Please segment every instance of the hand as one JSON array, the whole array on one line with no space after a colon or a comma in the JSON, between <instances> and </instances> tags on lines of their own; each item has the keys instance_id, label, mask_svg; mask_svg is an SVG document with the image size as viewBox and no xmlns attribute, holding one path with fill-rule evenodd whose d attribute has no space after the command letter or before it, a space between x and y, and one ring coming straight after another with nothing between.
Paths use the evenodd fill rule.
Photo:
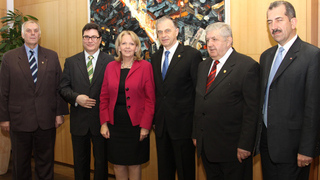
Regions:
<instances>
[{"instance_id":1,"label":"hand","mask_svg":"<svg viewBox=\"0 0 320 180\"><path fill-rule=\"evenodd\" d=\"M110 138L110 133L108 128L107 123L105 123L101 125L101 127L100 132L103 137L107 139Z\"/></svg>"},{"instance_id":2,"label":"hand","mask_svg":"<svg viewBox=\"0 0 320 180\"><path fill-rule=\"evenodd\" d=\"M140 133L140 141L144 141L142 140L144 139L148 136L149 132L149 130L144 128L141 128Z\"/></svg>"},{"instance_id":3,"label":"hand","mask_svg":"<svg viewBox=\"0 0 320 180\"><path fill-rule=\"evenodd\" d=\"M197 142L197 140L196 139L192 139L194 145L196 148Z\"/></svg>"},{"instance_id":4,"label":"hand","mask_svg":"<svg viewBox=\"0 0 320 180\"><path fill-rule=\"evenodd\" d=\"M0 126L3 131L9 132L10 128L10 122L8 121L2 121L4 122L0 122Z\"/></svg>"},{"instance_id":5,"label":"hand","mask_svg":"<svg viewBox=\"0 0 320 180\"><path fill-rule=\"evenodd\" d=\"M297 165L300 167L304 167L308 166L312 163L313 159L312 157L306 156L298 153L297 158Z\"/></svg>"},{"instance_id":6,"label":"hand","mask_svg":"<svg viewBox=\"0 0 320 180\"><path fill-rule=\"evenodd\" d=\"M78 95L76 99L76 103L77 103L81 106L87 108L92 108L94 105L95 107L96 101L97 100L89 98L87 95L81 94L82 95Z\"/></svg>"},{"instance_id":7,"label":"hand","mask_svg":"<svg viewBox=\"0 0 320 180\"><path fill-rule=\"evenodd\" d=\"M64 122L64 116L60 115L62 116L56 116L55 123L55 128L57 128L61 126Z\"/></svg>"},{"instance_id":8,"label":"hand","mask_svg":"<svg viewBox=\"0 0 320 180\"><path fill-rule=\"evenodd\" d=\"M251 157L251 152L249 152L249 151L238 148L237 149L237 157L239 162L242 163L242 159L243 160L249 157L250 155Z\"/></svg>"}]
</instances>

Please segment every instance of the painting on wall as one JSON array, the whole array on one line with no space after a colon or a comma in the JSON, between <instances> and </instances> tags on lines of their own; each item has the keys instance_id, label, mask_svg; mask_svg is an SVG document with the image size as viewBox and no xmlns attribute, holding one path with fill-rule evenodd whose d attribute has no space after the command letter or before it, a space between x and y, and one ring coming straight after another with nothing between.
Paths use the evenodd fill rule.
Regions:
<instances>
[{"instance_id":1,"label":"painting on wall","mask_svg":"<svg viewBox=\"0 0 320 180\"><path fill-rule=\"evenodd\" d=\"M103 32L101 50L115 56L115 40L122 30L132 30L138 35L141 42L143 56L146 60L150 60L150 55L154 53L159 48L160 44L157 38L155 27L156 20L164 15L168 15L177 21L179 30L178 40L186 45L189 45L201 51L205 57L207 52L206 50L204 29L210 24L216 22L226 22L227 14L225 0L89 0L90 8L90 21L99 24Z\"/></svg>"}]
</instances>

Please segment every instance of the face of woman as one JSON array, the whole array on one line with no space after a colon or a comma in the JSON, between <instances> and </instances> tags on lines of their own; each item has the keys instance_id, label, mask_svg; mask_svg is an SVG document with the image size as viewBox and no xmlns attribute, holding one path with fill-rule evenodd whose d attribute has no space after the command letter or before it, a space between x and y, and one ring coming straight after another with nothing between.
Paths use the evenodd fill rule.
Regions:
<instances>
[{"instance_id":1,"label":"face of woman","mask_svg":"<svg viewBox=\"0 0 320 180\"><path fill-rule=\"evenodd\" d=\"M133 40L132 39L130 35L126 34L122 37L122 38L119 48L119 49L121 52L123 58L133 58L135 53L137 50L137 46Z\"/></svg>"}]
</instances>

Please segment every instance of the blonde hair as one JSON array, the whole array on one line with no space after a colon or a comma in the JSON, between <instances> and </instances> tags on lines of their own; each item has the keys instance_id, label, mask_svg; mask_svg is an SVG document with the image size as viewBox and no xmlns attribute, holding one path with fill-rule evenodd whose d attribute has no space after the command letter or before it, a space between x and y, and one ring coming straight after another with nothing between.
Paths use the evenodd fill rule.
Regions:
<instances>
[{"instance_id":1,"label":"blonde hair","mask_svg":"<svg viewBox=\"0 0 320 180\"><path fill-rule=\"evenodd\" d=\"M137 50L134 55L134 60L142 60L141 53L141 45L140 41L138 37L133 31L125 30L118 35L118 36L116 40L115 45L116 52L118 56L115 57L115 61L121 61L122 59L122 55L119 49L120 44L124 35L130 35L137 48Z\"/></svg>"}]
</instances>

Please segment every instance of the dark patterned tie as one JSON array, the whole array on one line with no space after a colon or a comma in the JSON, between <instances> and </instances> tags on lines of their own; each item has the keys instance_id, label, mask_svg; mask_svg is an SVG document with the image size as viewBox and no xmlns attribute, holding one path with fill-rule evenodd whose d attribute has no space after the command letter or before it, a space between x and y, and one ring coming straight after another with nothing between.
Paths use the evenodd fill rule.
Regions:
<instances>
[{"instance_id":1,"label":"dark patterned tie","mask_svg":"<svg viewBox=\"0 0 320 180\"><path fill-rule=\"evenodd\" d=\"M37 81L37 72L38 70L36 60L34 56L34 51L32 50L28 51L31 53L29 60L29 63L32 74L33 80L35 84Z\"/></svg>"},{"instance_id":2,"label":"dark patterned tie","mask_svg":"<svg viewBox=\"0 0 320 180\"><path fill-rule=\"evenodd\" d=\"M216 60L213 65L209 75L208 75L206 87L206 94L207 92L215 78L216 74L216 67L218 63L219 65L219 62L220 61Z\"/></svg>"}]
</instances>

